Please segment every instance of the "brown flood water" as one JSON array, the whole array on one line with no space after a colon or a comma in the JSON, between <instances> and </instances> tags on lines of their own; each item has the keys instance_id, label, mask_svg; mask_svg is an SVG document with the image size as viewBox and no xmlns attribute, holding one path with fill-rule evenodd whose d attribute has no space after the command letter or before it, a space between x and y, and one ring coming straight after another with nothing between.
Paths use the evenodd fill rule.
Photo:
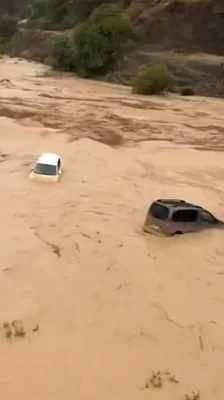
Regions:
<instances>
[{"instance_id":1,"label":"brown flood water","mask_svg":"<svg viewBox=\"0 0 224 400\"><path fill-rule=\"evenodd\" d=\"M1 223L0 282L0 395L3 400L181 400L193 391L200 391L200 400L223 400L224 334L224 242L221 230L170 238L161 238L142 234L141 225L150 202L160 197L178 197L204 205L220 218L224 219L224 157L223 153L224 113L224 101L206 98L180 98L176 96L149 99L131 94L129 88L85 80L53 75L43 66L23 61L2 59L0 63L0 136L1 199L0 216ZM52 186L30 182L28 178L30 167L42 151L58 152L64 160L65 172L60 183ZM161 388L144 385L154 371L170 371L180 383L172 382L166 377ZM13 321L26 332L25 337L14 337L14 327L11 338L6 337L9 328L3 326L4 321Z\"/></svg>"}]
</instances>

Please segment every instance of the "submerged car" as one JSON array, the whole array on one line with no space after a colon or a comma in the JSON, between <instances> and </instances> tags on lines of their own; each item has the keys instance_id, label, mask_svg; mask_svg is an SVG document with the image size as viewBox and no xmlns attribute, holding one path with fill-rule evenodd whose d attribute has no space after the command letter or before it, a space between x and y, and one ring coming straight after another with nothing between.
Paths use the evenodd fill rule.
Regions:
<instances>
[{"instance_id":1,"label":"submerged car","mask_svg":"<svg viewBox=\"0 0 224 400\"><path fill-rule=\"evenodd\" d=\"M219 220L203 207L189 203L183 200L175 199L160 199L153 202L149 208L143 227L143 230L146 232L164 236L170 236L176 234L181 234L189 232L195 232L214 227L220 228L224 229L224 222Z\"/></svg>"},{"instance_id":2,"label":"submerged car","mask_svg":"<svg viewBox=\"0 0 224 400\"><path fill-rule=\"evenodd\" d=\"M56 183L59 179L62 172L62 161L60 157L56 154L54 153L42 153L35 165L32 169L30 175L30 179L33 180L43 182L51 182Z\"/></svg>"}]
</instances>

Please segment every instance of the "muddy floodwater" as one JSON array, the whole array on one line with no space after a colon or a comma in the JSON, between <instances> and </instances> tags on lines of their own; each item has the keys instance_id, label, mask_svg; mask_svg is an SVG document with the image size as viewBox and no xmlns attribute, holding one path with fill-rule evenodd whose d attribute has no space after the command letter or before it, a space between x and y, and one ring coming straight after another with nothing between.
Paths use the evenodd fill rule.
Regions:
<instances>
[{"instance_id":1,"label":"muddy floodwater","mask_svg":"<svg viewBox=\"0 0 224 400\"><path fill-rule=\"evenodd\" d=\"M0 59L0 205L1 234L0 245L0 398L6 400L184 400L186 394L193 400L224 400L224 233L216 230L167 238L142 234L142 226L149 203L160 197L180 198L203 205L219 218L224 220L224 101L209 98L168 96L148 98L131 94L130 88L54 74L44 66L15 59ZM43 151L58 153L63 158L65 170L60 183L52 185L31 182L28 178L31 167ZM153 371L160 371L160 378L152 376ZM199 397L192 397L192 391L200 393Z\"/></svg>"}]
</instances>

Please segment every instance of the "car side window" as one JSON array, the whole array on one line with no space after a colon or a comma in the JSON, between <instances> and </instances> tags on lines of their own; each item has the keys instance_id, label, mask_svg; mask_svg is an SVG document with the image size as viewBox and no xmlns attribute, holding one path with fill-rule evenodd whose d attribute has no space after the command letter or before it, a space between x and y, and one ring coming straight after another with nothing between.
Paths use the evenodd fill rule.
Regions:
<instances>
[{"instance_id":1,"label":"car side window","mask_svg":"<svg viewBox=\"0 0 224 400\"><path fill-rule=\"evenodd\" d=\"M193 209L185 209L181 210L178 210L174 212L172 216L172 220L175 222L196 222L198 218L198 211Z\"/></svg>"},{"instance_id":2,"label":"car side window","mask_svg":"<svg viewBox=\"0 0 224 400\"><path fill-rule=\"evenodd\" d=\"M209 213L205 211L201 211L200 214L201 219L205 222L212 223L216 222L215 221L215 218Z\"/></svg>"}]
</instances>

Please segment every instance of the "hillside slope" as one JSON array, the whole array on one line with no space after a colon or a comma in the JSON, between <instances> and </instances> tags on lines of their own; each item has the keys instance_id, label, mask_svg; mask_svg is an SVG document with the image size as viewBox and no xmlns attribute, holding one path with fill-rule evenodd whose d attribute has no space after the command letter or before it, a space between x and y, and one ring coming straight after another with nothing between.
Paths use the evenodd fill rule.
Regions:
<instances>
[{"instance_id":1,"label":"hillside slope","mask_svg":"<svg viewBox=\"0 0 224 400\"><path fill-rule=\"evenodd\" d=\"M128 84L137 67L141 64L164 62L175 74L180 85L193 87L198 95L224 96L224 72L220 66L223 60L224 26L224 5L221 0L147 0L132 2L127 11L131 18L138 36L138 40L135 48L130 54L126 55L104 79ZM53 43L56 36L67 34L71 31L56 32L50 31L21 29L14 38L11 48L12 56L20 56L37 61L49 64Z\"/></svg>"},{"instance_id":2,"label":"hillside slope","mask_svg":"<svg viewBox=\"0 0 224 400\"><path fill-rule=\"evenodd\" d=\"M198 51L222 55L224 52L223 48L224 36L224 2L220 0L163 0L145 1L143 0L144 10L138 17L137 23L138 31L142 41L146 45L154 46L164 50L176 49L190 51Z\"/></svg>"}]
</instances>

